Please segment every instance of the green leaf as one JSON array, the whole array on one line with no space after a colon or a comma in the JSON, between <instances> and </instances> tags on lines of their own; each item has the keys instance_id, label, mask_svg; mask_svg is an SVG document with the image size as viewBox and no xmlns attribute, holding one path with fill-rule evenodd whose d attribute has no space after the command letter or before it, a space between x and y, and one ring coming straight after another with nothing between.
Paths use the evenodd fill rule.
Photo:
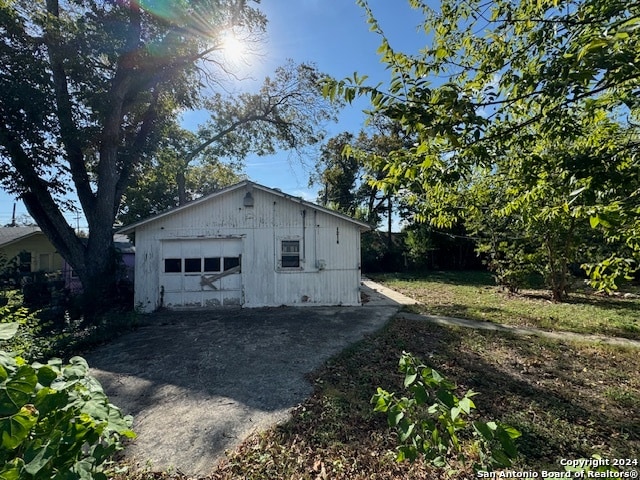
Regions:
<instances>
[{"instance_id":1,"label":"green leaf","mask_svg":"<svg viewBox=\"0 0 640 480\"><path fill-rule=\"evenodd\" d=\"M489 441L493 439L494 435L493 434L493 430L495 429L491 429L485 422L476 421L478 422L473 422L473 426L476 431L486 440Z\"/></svg>"},{"instance_id":2,"label":"green leaf","mask_svg":"<svg viewBox=\"0 0 640 480\"><path fill-rule=\"evenodd\" d=\"M431 371L431 375L434 380L439 383L443 382L443 378L436 370L432 369Z\"/></svg>"},{"instance_id":3,"label":"green leaf","mask_svg":"<svg viewBox=\"0 0 640 480\"><path fill-rule=\"evenodd\" d=\"M390 409L388 413L388 422L390 426L397 426L405 415L403 411L394 409Z\"/></svg>"},{"instance_id":4,"label":"green leaf","mask_svg":"<svg viewBox=\"0 0 640 480\"><path fill-rule=\"evenodd\" d=\"M408 424L407 428L402 432L400 436L400 440L401 442L405 442L408 438L410 438L412 434L414 431L416 425L412 423L413 424Z\"/></svg>"},{"instance_id":5,"label":"green leaf","mask_svg":"<svg viewBox=\"0 0 640 480\"><path fill-rule=\"evenodd\" d=\"M46 415L58 409L62 409L68 404L68 396L66 392L44 387L38 391L35 397L34 404L41 414L42 415Z\"/></svg>"},{"instance_id":6,"label":"green leaf","mask_svg":"<svg viewBox=\"0 0 640 480\"><path fill-rule=\"evenodd\" d=\"M47 465L56 453L56 449L50 447L50 442L47 442L39 447L35 456L25 454L25 459L29 457L28 463L25 464L24 470L31 475L35 475ZM34 452L29 452L27 453L31 454Z\"/></svg>"},{"instance_id":7,"label":"green leaf","mask_svg":"<svg viewBox=\"0 0 640 480\"><path fill-rule=\"evenodd\" d=\"M14 322L12 323L0 323L0 340L9 340L15 336L19 327L19 323Z\"/></svg>"},{"instance_id":8,"label":"green leaf","mask_svg":"<svg viewBox=\"0 0 640 480\"><path fill-rule=\"evenodd\" d=\"M0 416L4 417L17 413L25 404L29 403L35 392L35 388L37 383L37 377L32 367L27 365L22 365L0 388Z\"/></svg>"},{"instance_id":9,"label":"green leaf","mask_svg":"<svg viewBox=\"0 0 640 480\"><path fill-rule=\"evenodd\" d=\"M17 458L12 461L8 463L0 468L0 480L20 480L21 477L20 472L22 470L24 462L19 458Z\"/></svg>"},{"instance_id":10,"label":"green leaf","mask_svg":"<svg viewBox=\"0 0 640 480\"><path fill-rule=\"evenodd\" d=\"M0 445L7 450L12 450L19 446L29 434L30 430L34 426L38 419L37 412L33 406L23 406L19 412L10 416L0 419Z\"/></svg>"},{"instance_id":11,"label":"green leaf","mask_svg":"<svg viewBox=\"0 0 640 480\"><path fill-rule=\"evenodd\" d=\"M420 382L413 384L411 390L413 393L417 404L421 405L427 403L429 399L428 393L424 385Z\"/></svg>"},{"instance_id":12,"label":"green leaf","mask_svg":"<svg viewBox=\"0 0 640 480\"><path fill-rule=\"evenodd\" d=\"M457 417L458 417L461 411L462 410L458 407L453 407L452 409L451 407L450 413L451 419L455 421Z\"/></svg>"},{"instance_id":13,"label":"green leaf","mask_svg":"<svg viewBox=\"0 0 640 480\"><path fill-rule=\"evenodd\" d=\"M45 387L49 387L52 383L58 376L57 372L49 366L40 366L37 370L37 374L38 382Z\"/></svg>"},{"instance_id":14,"label":"green leaf","mask_svg":"<svg viewBox=\"0 0 640 480\"><path fill-rule=\"evenodd\" d=\"M436 393L436 397L445 405L449 408L452 408L456 406L456 399L454 395L449 391L445 389L439 389Z\"/></svg>"},{"instance_id":15,"label":"green leaf","mask_svg":"<svg viewBox=\"0 0 640 480\"><path fill-rule=\"evenodd\" d=\"M84 358L77 356L70 358L70 365L66 366L63 370L63 374L65 378L70 379L80 379L85 378L89 370L88 364Z\"/></svg>"},{"instance_id":16,"label":"green leaf","mask_svg":"<svg viewBox=\"0 0 640 480\"><path fill-rule=\"evenodd\" d=\"M470 398L466 397L463 397L459 402L459 408L467 414L470 414L471 409L476 407L475 406L473 402Z\"/></svg>"},{"instance_id":17,"label":"green leaf","mask_svg":"<svg viewBox=\"0 0 640 480\"><path fill-rule=\"evenodd\" d=\"M404 382L404 386L407 387L413 384L418 376L417 373L413 373L411 374L407 374L405 377Z\"/></svg>"},{"instance_id":18,"label":"green leaf","mask_svg":"<svg viewBox=\"0 0 640 480\"><path fill-rule=\"evenodd\" d=\"M507 455L511 458L515 458L517 455L517 450L511 436L506 432L504 428L500 427L496 430L496 436L500 442L501 445Z\"/></svg>"}]
</instances>

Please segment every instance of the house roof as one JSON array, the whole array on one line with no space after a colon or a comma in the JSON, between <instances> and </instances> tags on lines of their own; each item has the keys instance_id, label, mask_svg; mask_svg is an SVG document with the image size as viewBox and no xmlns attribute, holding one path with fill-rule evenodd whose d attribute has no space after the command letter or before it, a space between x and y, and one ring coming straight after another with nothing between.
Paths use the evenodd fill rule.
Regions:
<instances>
[{"instance_id":1,"label":"house roof","mask_svg":"<svg viewBox=\"0 0 640 480\"><path fill-rule=\"evenodd\" d=\"M172 208L145 219L139 221L123 227L116 232L120 234L128 234L134 232L136 228L164 217L192 207L239 189L250 187L257 190L261 190L269 193L317 210L352 223L358 226L361 231L371 230L371 226L364 222L360 221L336 211L328 209L298 197L287 194L279 190L267 187L248 180L245 180L238 183L222 189L213 193L190 202L181 206Z\"/></svg>"},{"instance_id":2,"label":"house roof","mask_svg":"<svg viewBox=\"0 0 640 480\"><path fill-rule=\"evenodd\" d=\"M0 228L0 247L6 246L14 243L29 237L42 233L38 226L17 226L15 227L4 227Z\"/></svg>"}]
</instances>

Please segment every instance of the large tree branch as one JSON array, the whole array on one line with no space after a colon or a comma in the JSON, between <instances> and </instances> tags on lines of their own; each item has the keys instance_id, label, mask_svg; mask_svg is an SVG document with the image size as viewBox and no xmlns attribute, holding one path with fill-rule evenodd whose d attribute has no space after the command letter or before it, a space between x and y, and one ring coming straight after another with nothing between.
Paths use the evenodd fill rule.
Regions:
<instances>
[{"instance_id":1,"label":"large tree branch","mask_svg":"<svg viewBox=\"0 0 640 480\"><path fill-rule=\"evenodd\" d=\"M119 208L122 197L130 181L134 169L141 160L144 148L158 118L159 93L156 89L153 93L153 99L146 111L140 127L137 133L129 156L123 160L119 176L116 187L116 200L114 203L114 215L116 215Z\"/></svg>"},{"instance_id":2,"label":"large tree branch","mask_svg":"<svg viewBox=\"0 0 640 480\"><path fill-rule=\"evenodd\" d=\"M78 197L84 211L89 211L93 206L95 198L91 189L89 177L86 168L84 155L82 149L81 137L73 119L73 109L67 81L67 76L64 66L64 55L62 51L61 36L57 24L49 22L47 31L44 37L49 56L56 102L57 116L59 121L61 137L66 150L66 155ZM47 0L47 10L55 22L59 21L59 9L58 0Z\"/></svg>"},{"instance_id":3,"label":"large tree branch","mask_svg":"<svg viewBox=\"0 0 640 480\"><path fill-rule=\"evenodd\" d=\"M117 168L120 143L122 134L122 122L125 111L125 103L130 95L130 91L139 58L139 50L142 27L141 26L141 15L139 7L136 2L130 2L129 9L129 22L126 45L124 51L119 58L109 94L110 102L104 117L104 122L100 142L97 172L98 185L96 199L96 206L92 211L93 215L87 216L90 229L97 229L105 225L105 218L115 218L114 207L116 196L116 191L120 176Z\"/></svg>"},{"instance_id":4,"label":"large tree branch","mask_svg":"<svg viewBox=\"0 0 640 480\"><path fill-rule=\"evenodd\" d=\"M4 129L0 129L0 142L6 149L18 174L22 177L27 189L21 196L30 214L36 221L39 226L61 255L76 268L81 269L84 261L84 246L67 222L50 192L45 181L39 176L32 163L29 156L21 147L20 140Z\"/></svg>"}]
</instances>

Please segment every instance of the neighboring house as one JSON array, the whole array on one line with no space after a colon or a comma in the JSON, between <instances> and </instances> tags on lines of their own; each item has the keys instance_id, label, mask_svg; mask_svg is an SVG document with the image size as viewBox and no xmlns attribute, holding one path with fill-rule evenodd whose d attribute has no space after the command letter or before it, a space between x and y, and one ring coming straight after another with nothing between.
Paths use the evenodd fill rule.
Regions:
<instances>
[{"instance_id":1,"label":"neighboring house","mask_svg":"<svg viewBox=\"0 0 640 480\"><path fill-rule=\"evenodd\" d=\"M134 279L135 259L135 247L131 243L126 236L116 234L114 237L114 247L121 257L122 263L122 271L119 279L133 283ZM65 283L65 287L74 293L78 293L82 292L82 286L79 278L75 273L72 268L67 262L63 260L62 265L62 272Z\"/></svg>"},{"instance_id":2,"label":"neighboring house","mask_svg":"<svg viewBox=\"0 0 640 480\"><path fill-rule=\"evenodd\" d=\"M0 252L4 255L6 260L10 260L17 257L19 262L20 271L24 273L41 271L48 272L57 272L61 270L62 266L62 258L38 226L14 227L4 227L0 228Z\"/></svg>"},{"instance_id":3,"label":"neighboring house","mask_svg":"<svg viewBox=\"0 0 640 480\"><path fill-rule=\"evenodd\" d=\"M244 181L192 202L122 228L120 234L135 234L135 305L143 311L149 312L158 308L205 307L236 305L251 307L290 305L360 305L360 233L369 229L367 224L303 200L249 181Z\"/></svg>"}]
</instances>

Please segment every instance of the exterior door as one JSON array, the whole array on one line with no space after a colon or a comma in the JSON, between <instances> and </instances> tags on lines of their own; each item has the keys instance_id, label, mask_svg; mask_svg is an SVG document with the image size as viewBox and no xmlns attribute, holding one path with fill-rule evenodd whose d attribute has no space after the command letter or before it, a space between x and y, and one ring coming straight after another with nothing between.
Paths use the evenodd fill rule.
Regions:
<instances>
[{"instance_id":1,"label":"exterior door","mask_svg":"<svg viewBox=\"0 0 640 480\"><path fill-rule=\"evenodd\" d=\"M183 307L210 307L232 305L242 305L243 301L241 276L242 240L238 238L226 239L167 240L162 242L162 253L160 271L160 278L163 306L170 308Z\"/></svg>"}]
</instances>

